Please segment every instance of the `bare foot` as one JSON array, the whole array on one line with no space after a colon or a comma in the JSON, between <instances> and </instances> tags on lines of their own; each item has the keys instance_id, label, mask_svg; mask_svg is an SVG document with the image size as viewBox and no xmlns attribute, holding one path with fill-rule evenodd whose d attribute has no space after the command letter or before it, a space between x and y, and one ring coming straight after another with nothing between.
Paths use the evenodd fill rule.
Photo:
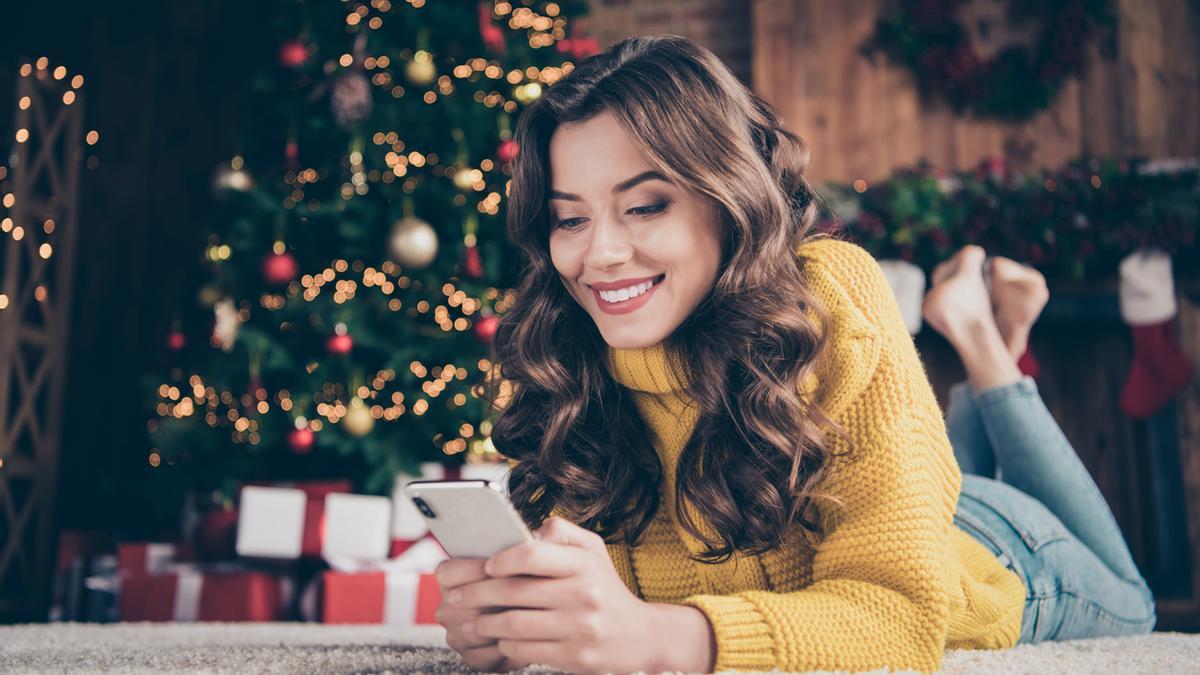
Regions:
<instances>
[{"instance_id":1,"label":"bare foot","mask_svg":"<svg viewBox=\"0 0 1200 675\"><path fill-rule=\"evenodd\" d=\"M994 257L991 264L990 295L996 324L1006 345L1014 359L1019 359L1026 350L1031 327L1048 301L1049 293L1044 276L1034 268L1023 265L1009 258Z\"/></svg>"},{"instance_id":2,"label":"bare foot","mask_svg":"<svg viewBox=\"0 0 1200 675\"><path fill-rule=\"evenodd\" d=\"M950 341L956 348L960 348L983 328L995 324L990 297L983 277L982 266L986 256L985 250L975 244L963 247L950 258L935 267L931 276L931 289L925 296L922 311L925 320Z\"/></svg>"}]
</instances>

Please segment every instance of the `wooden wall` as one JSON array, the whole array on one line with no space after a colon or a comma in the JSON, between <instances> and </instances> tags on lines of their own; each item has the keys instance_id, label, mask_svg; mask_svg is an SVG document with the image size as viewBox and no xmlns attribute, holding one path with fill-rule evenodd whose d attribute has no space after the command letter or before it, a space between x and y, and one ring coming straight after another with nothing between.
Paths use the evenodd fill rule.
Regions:
<instances>
[{"instance_id":1,"label":"wooden wall","mask_svg":"<svg viewBox=\"0 0 1200 675\"><path fill-rule=\"evenodd\" d=\"M1106 60L1094 52L1086 78L1068 82L1054 106L1023 125L959 119L943 106L919 101L912 76L905 68L890 65L881 55L876 65L858 51L872 31L884 0L753 0L753 89L776 106L789 128L808 140L812 153L810 176L817 181L885 178L895 167L910 165L924 157L937 166L969 169L985 156L1005 156L1013 169L1024 170L1054 166L1084 154L1161 157L1196 156L1200 153L1200 7L1191 0L1115 0L1118 17L1116 58ZM974 18L997 11L990 3L975 1L964 10L964 22L970 26Z\"/></svg>"}]
</instances>

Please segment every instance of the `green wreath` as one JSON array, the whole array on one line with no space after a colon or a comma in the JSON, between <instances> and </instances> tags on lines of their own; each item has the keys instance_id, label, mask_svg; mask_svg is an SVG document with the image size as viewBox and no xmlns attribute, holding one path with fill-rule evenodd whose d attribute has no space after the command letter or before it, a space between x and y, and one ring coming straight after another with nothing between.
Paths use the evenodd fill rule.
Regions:
<instances>
[{"instance_id":1,"label":"green wreath","mask_svg":"<svg viewBox=\"0 0 1200 675\"><path fill-rule=\"evenodd\" d=\"M882 52L892 61L913 70L922 97L944 100L958 113L968 113L977 117L1024 121L1053 104L1065 80L1086 72L1089 45L1102 33L1110 38L1100 44L1106 56L1114 52L1113 29L1115 22L1111 0L1008 0L1007 19L1011 25L1031 25L1036 33L1033 46L1010 45L990 58L981 57L971 46L968 32L958 17L965 0L896 0L878 19L874 32L861 49L869 56Z\"/></svg>"}]
</instances>

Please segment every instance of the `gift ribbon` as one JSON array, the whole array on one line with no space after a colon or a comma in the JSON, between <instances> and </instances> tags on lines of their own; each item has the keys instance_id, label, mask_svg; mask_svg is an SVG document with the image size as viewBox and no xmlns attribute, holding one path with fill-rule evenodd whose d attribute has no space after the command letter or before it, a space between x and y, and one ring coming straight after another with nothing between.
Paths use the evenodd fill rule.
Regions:
<instances>
[{"instance_id":1,"label":"gift ribbon","mask_svg":"<svg viewBox=\"0 0 1200 675\"><path fill-rule=\"evenodd\" d=\"M176 587L172 617L175 622L194 622L198 620L199 608L204 576L202 572L191 569L181 569L174 572L176 576Z\"/></svg>"},{"instance_id":2,"label":"gift ribbon","mask_svg":"<svg viewBox=\"0 0 1200 675\"><path fill-rule=\"evenodd\" d=\"M383 572L389 575L409 573L433 573L441 561L449 557L439 543L429 535L417 541L397 557L385 560L368 561L342 556L333 556L326 558L326 562L337 572L350 574L374 572Z\"/></svg>"},{"instance_id":3,"label":"gift ribbon","mask_svg":"<svg viewBox=\"0 0 1200 675\"><path fill-rule=\"evenodd\" d=\"M194 622L200 620L200 603L202 596L205 575L219 573L251 573L257 571L237 562L212 562L204 565L193 563L173 563L168 565L166 573L176 575L176 585L172 616L175 622ZM290 602L293 585L288 577L279 578L281 603L282 607L286 607Z\"/></svg>"},{"instance_id":4,"label":"gift ribbon","mask_svg":"<svg viewBox=\"0 0 1200 675\"><path fill-rule=\"evenodd\" d=\"M386 585L383 623L389 625L409 625L415 623L416 608L419 592L420 574L408 572L390 572L385 575Z\"/></svg>"}]
</instances>

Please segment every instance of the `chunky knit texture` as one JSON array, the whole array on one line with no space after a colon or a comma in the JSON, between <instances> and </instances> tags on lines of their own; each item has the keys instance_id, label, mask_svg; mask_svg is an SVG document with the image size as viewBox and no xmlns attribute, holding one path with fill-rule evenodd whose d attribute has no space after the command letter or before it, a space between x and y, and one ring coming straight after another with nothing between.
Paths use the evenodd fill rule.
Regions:
<instances>
[{"instance_id":1,"label":"chunky knit texture","mask_svg":"<svg viewBox=\"0 0 1200 675\"><path fill-rule=\"evenodd\" d=\"M683 529L673 509L675 464L698 419L682 392L688 372L661 344L641 349L608 349L608 366L615 379L630 391L655 438L651 439L666 475L659 512L636 547L612 543L608 548L615 567L630 590L646 601L691 605L704 612L714 627L717 646L716 670L866 670L883 668L931 671L939 669L946 648L1006 648L1018 641L1025 595L1024 582L978 542L952 524L963 476L954 456L934 392L882 270L868 252L853 243L826 238L804 244L798 252L806 261L806 282L830 313L830 341L812 376L798 387L803 397L816 396L830 416L848 429L854 454L834 461L818 489L844 499L845 507L820 499L821 521L834 524L814 554L797 525L790 527L783 545L757 556L736 555L726 564L710 565L688 559L704 547ZM692 519L706 534L714 531L690 502ZM828 434L835 451L846 449L838 435Z\"/></svg>"}]
</instances>

